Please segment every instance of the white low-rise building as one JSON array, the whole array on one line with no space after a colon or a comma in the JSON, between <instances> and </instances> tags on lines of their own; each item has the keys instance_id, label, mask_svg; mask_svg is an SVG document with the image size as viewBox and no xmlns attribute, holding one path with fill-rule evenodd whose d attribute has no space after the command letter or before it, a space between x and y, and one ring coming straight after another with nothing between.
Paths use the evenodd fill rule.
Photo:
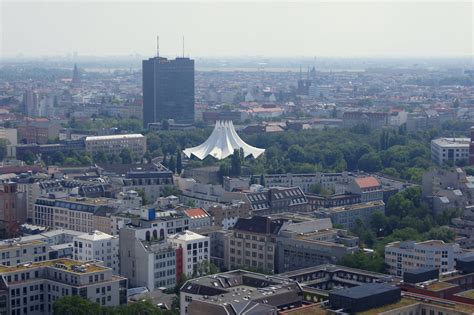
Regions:
<instances>
[{"instance_id":1,"label":"white low-rise building","mask_svg":"<svg viewBox=\"0 0 474 315\"><path fill-rule=\"evenodd\" d=\"M145 154L146 150L146 137L141 134L120 134L118 135L96 136L92 136L86 137L85 141L86 151L93 155L102 152L106 154L120 154L123 149L129 149L131 153L136 155L141 158Z\"/></svg>"},{"instance_id":2,"label":"white low-rise building","mask_svg":"<svg viewBox=\"0 0 474 315\"><path fill-rule=\"evenodd\" d=\"M440 165L442 165L450 160L453 164L461 160L469 161L469 152L470 138L439 138L431 141L431 155L432 161Z\"/></svg>"},{"instance_id":3,"label":"white low-rise building","mask_svg":"<svg viewBox=\"0 0 474 315\"><path fill-rule=\"evenodd\" d=\"M93 232L80 235L74 238L74 259L80 261L102 261L105 266L112 269L115 274L119 274L119 237L110 235L99 231L93 231Z\"/></svg>"},{"instance_id":4,"label":"white low-rise building","mask_svg":"<svg viewBox=\"0 0 474 315\"><path fill-rule=\"evenodd\" d=\"M447 272L455 270L455 261L457 258L474 255L474 252L468 251L461 249L460 245L455 243L446 243L440 240L431 240L422 242L409 241L403 242L393 242L388 244L385 248L385 262L388 267L388 273L403 277L404 272L407 271L422 268L438 268L440 273Z\"/></svg>"}]
</instances>

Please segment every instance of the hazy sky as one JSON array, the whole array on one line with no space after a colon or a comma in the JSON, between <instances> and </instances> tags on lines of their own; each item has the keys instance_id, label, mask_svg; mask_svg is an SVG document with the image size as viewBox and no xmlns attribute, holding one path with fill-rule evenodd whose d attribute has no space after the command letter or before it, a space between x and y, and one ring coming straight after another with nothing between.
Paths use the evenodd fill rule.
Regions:
<instances>
[{"instance_id":1,"label":"hazy sky","mask_svg":"<svg viewBox=\"0 0 474 315\"><path fill-rule=\"evenodd\" d=\"M26 56L63 55L76 51L80 55L125 55L135 53L152 56L155 52L155 37L160 34L160 54L172 57L181 54L182 36L185 36L186 55L201 57L212 56L413 56L429 57L473 55L473 1L432 2L428 1L415 2L411 1L290 2L261 1L257 2L175 2L50 1L38 1L0 0L0 56L10 57L21 53Z\"/></svg>"}]
</instances>

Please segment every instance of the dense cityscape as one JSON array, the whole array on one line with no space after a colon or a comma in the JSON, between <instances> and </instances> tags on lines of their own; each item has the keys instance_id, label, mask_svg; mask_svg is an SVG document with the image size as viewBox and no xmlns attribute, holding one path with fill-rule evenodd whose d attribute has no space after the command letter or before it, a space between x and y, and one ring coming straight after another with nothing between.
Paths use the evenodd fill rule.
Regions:
<instances>
[{"instance_id":1,"label":"dense cityscape","mask_svg":"<svg viewBox=\"0 0 474 315\"><path fill-rule=\"evenodd\" d=\"M472 57L381 58L350 57L194 57L185 52L184 37L179 58L161 52L159 38L150 39L150 46L157 45L155 54L102 57L75 53L53 57L0 57L0 314L129 314L210 315L403 314L418 315L474 314L474 68Z\"/></svg>"}]
</instances>

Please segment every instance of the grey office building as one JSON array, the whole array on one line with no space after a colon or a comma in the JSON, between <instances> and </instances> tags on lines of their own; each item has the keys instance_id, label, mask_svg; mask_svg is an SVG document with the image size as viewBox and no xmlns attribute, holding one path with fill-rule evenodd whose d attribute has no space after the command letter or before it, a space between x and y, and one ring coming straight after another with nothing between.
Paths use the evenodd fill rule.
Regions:
<instances>
[{"instance_id":1,"label":"grey office building","mask_svg":"<svg viewBox=\"0 0 474 315\"><path fill-rule=\"evenodd\" d=\"M171 60L161 57L155 57L147 60L143 60L143 111L144 126L147 127L150 123L159 122L169 119L174 119L176 123L194 123L194 60L187 58L178 58Z\"/></svg>"}]
</instances>

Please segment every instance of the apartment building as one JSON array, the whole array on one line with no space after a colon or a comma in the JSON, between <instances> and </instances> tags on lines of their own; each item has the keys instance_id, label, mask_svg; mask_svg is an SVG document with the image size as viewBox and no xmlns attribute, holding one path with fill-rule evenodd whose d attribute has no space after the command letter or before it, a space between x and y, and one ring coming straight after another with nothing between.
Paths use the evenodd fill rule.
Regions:
<instances>
[{"instance_id":1,"label":"apartment building","mask_svg":"<svg viewBox=\"0 0 474 315\"><path fill-rule=\"evenodd\" d=\"M471 138L440 138L431 140L431 157L432 161L439 165L442 165L448 162L454 164L459 161L464 160L467 162L469 161L469 147L471 142Z\"/></svg>"},{"instance_id":2,"label":"apartment building","mask_svg":"<svg viewBox=\"0 0 474 315\"><path fill-rule=\"evenodd\" d=\"M147 241L136 238L135 232L129 228L120 229L120 255L121 274L129 279L129 283L131 287L146 287L150 292L162 288L173 288L180 279L182 273L183 263L183 248L176 249L165 240L159 240L159 239Z\"/></svg>"},{"instance_id":3,"label":"apartment building","mask_svg":"<svg viewBox=\"0 0 474 315\"><path fill-rule=\"evenodd\" d=\"M20 225L27 221L26 200L26 196L24 193L17 191L17 184L12 182L8 182L0 185L0 238L11 238L20 235Z\"/></svg>"},{"instance_id":4,"label":"apartment building","mask_svg":"<svg viewBox=\"0 0 474 315\"><path fill-rule=\"evenodd\" d=\"M366 177L359 177L354 179L347 187L347 191L353 194L357 194L361 196L361 201L363 203L372 201L383 200L384 196L382 186L380 181L376 178L372 176L368 176Z\"/></svg>"},{"instance_id":5,"label":"apartment building","mask_svg":"<svg viewBox=\"0 0 474 315\"><path fill-rule=\"evenodd\" d=\"M103 262L103 265L112 269L114 274L119 274L119 238L96 230L95 231L74 237L73 243L74 247L74 260L81 261L99 261Z\"/></svg>"},{"instance_id":6,"label":"apartment building","mask_svg":"<svg viewBox=\"0 0 474 315\"><path fill-rule=\"evenodd\" d=\"M82 233L69 230L52 230L47 232L18 238L8 239L0 241L0 264L7 266L17 266L15 265L31 262L39 262L59 258L72 258L73 254L73 244L72 242L74 237Z\"/></svg>"},{"instance_id":7,"label":"apartment building","mask_svg":"<svg viewBox=\"0 0 474 315\"><path fill-rule=\"evenodd\" d=\"M345 111L342 116L344 128L350 128L354 126L362 124L370 126L373 129L379 129L383 127L388 125L389 117L388 113L377 112L361 111Z\"/></svg>"},{"instance_id":8,"label":"apartment building","mask_svg":"<svg viewBox=\"0 0 474 315\"><path fill-rule=\"evenodd\" d=\"M383 213L385 212L385 203L380 200L378 201L373 201L369 202L350 205L340 207L336 207L320 209L314 213L319 217L325 217L330 218L333 225L337 225L349 230L358 227L358 221L363 222L369 222L373 214L377 211Z\"/></svg>"},{"instance_id":9,"label":"apartment building","mask_svg":"<svg viewBox=\"0 0 474 315\"><path fill-rule=\"evenodd\" d=\"M269 188L276 187L300 187L303 192L306 193L310 192L311 186L317 184L323 188L335 191L338 184L347 184L353 179L353 174L349 172L333 173L319 173L297 174L268 174L264 175L265 187Z\"/></svg>"},{"instance_id":10,"label":"apartment building","mask_svg":"<svg viewBox=\"0 0 474 315\"><path fill-rule=\"evenodd\" d=\"M64 296L77 295L105 306L116 306L127 303L127 279L119 276L114 276L111 269L94 263L83 264L74 260L64 259L58 259L12 266L0 266L0 280L2 288L0 299L6 301L0 312L13 315L26 314L39 315L52 314L52 308L55 301Z\"/></svg>"},{"instance_id":11,"label":"apartment building","mask_svg":"<svg viewBox=\"0 0 474 315\"><path fill-rule=\"evenodd\" d=\"M183 209L179 212L182 212L185 216L189 218L189 227L190 229L194 229L211 226L212 222L212 220L211 216L205 209L201 208L190 208L188 209Z\"/></svg>"},{"instance_id":12,"label":"apartment building","mask_svg":"<svg viewBox=\"0 0 474 315\"><path fill-rule=\"evenodd\" d=\"M120 154L123 149L128 149L139 158L140 158L145 154L146 150L146 137L140 134L118 134L120 135L96 136L89 136L85 138L86 151L92 155L102 152L106 154Z\"/></svg>"},{"instance_id":13,"label":"apartment building","mask_svg":"<svg viewBox=\"0 0 474 315\"><path fill-rule=\"evenodd\" d=\"M69 187L61 184L61 181L57 180L52 180L43 177L37 176L30 176L26 177L21 177L16 180L18 187L18 191L24 192L26 194L27 206L27 218L29 222L34 222L34 205L37 198L50 194L62 194L66 195L72 191L73 187Z\"/></svg>"},{"instance_id":14,"label":"apartment building","mask_svg":"<svg viewBox=\"0 0 474 315\"><path fill-rule=\"evenodd\" d=\"M246 218L251 216L250 204L242 201L236 201L225 204L215 204L209 207L208 211L212 216L214 225L222 227L225 231L233 227L239 218Z\"/></svg>"},{"instance_id":15,"label":"apartment building","mask_svg":"<svg viewBox=\"0 0 474 315\"><path fill-rule=\"evenodd\" d=\"M276 269L275 264L277 235L283 224L283 220L273 220L268 217L255 216L251 218L239 218L234 227L231 234L228 236L229 260L230 265L228 269L236 269L240 267L250 268L267 273L274 273Z\"/></svg>"},{"instance_id":16,"label":"apartment building","mask_svg":"<svg viewBox=\"0 0 474 315\"><path fill-rule=\"evenodd\" d=\"M153 203L161 196L162 192L165 187L170 187L174 184L172 172L159 163L149 163L151 164L131 165L125 165L125 167L115 166L111 169L111 166L107 166L107 171L113 179L114 182L123 186L123 193L132 190L143 190L147 203Z\"/></svg>"},{"instance_id":17,"label":"apartment building","mask_svg":"<svg viewBox=\"0 0 474 315\"><path fill-rule=\"evenodd\" d=\"M179 178L177 181L178 186L182 193L179 197L181 203L185 204L191 201L197 207L202 207L207 208L217 203L222 202L222 198L224 194L224 188L220 185L206 184L197 182L195 178Z\"/></svg>"},{"instance_id":18,"label":"apartment building","mask_svg":"<svg viewBox=\"0 0 474 315\"><path fill-rule=\"evenodd\" d=\"M336 263L340 259L345 256L359 251L359 239L348 234L346 230L338 229L333 228L330 218L328 218L313 220L304 220L298 221L294 219L287 221L281 228L277 236L276 249L276 272L280 273L307 268L321 264Z\"/></svg>"},{"instance_id":19,"label":"apartment building","mask_svg":"<svg viewBox=\"0 0 474 315\"><path fill-rule=\"evenodd\" d=\"M239 200L250 204L251 208L252 214L260 216L271 215L286 212L300 212L309 211L310 207L307 199L301 188L297 187L286 188L282 187L273 187L275 188L261 189L255 189L247 191L237 192L225 192L222 198L222 202L230 202Z\"/></svg>"},{"instance_id":20,"label":"apartment building","mask_svg":"<svg viewBox=\"0 0 474 315\"><path fill-rule=\"evenodd\" d=\"M113 213L118 210L117 204L117 200L104 198L69 197L63 198L56 198L53 194L48 197L41 197L36 199L34 211L34 223L38 225L61 229L62 228L87 233L91 232L97 228L96 222L96 214L98 218L99 211L107 213Z\"/></svg>"},{"instance_id":21,"label":"apartment building","mask_svg":"<svg viewBox=\"0 0 474 315\"><path fill-rule=\"evenodd\" d=\"M388 267L388 273L403 277L404 271L411 270L422 268L437 268L442 273L455 270L455 260L462 257L473 256L474 252L470 252L462 249L459 244L453 243L446 243L440 240L431 240L422 242L409 241L403 242L392 242L385 246L385 262Z\"/></svg>"},{"instance_id":22,"label":"apartment building","mask_svg":"<svg viewBox=\"0 0 474 315\"><path fill-rule=\"evenodd\" d=\"M182 249L182 271L185 276L188 277L199 275L201 270L206 263L209 263L210 259L210 246L209 237L204 236L190 231L184 231L173 235L169 235L167 239L168 243L175 249Z\"/></svg>"},{"instance_id":23,"label":"apartment building","mask_svg":"<svg viewBox=\"0 0 474 315\"><path fill-rule=\"evenodd\" d=\"M316 210L320 208L326 208L337 207L356 204L361 202L361 196L358 194L347 193L328 195L330 196L314 194L308 193L310 194L306 194L311 210Z\"/></svg>"},{"instance_id":24,"label":"apartment building","mask_svg":"<svg viewBox=\"0 0 474 315\"><path fill-rule=\"evenodd\" d=\"M49 245L46 241L42 240L38 240L24 241L14 239L4 240L0 246L0 264L6 266L15 266L22 263L29 262L33 262L44 261L49 259Z\"/></svg>"},{"instance_id":25,"label":"apartment building","mask_svg":"<svg viewBox=\"0 0 474 315\"><path fill-rule=\"evenodd\" d=\"M34 119L30 118L26 118L25 120L18 123L17 126L18 136L18 140L20 143L31 144L47 144L49 139L53 139L59 136L59 130L61 126L59 121L54 121L44 118L38 118Z\"/></svg>"}]
</instances>

